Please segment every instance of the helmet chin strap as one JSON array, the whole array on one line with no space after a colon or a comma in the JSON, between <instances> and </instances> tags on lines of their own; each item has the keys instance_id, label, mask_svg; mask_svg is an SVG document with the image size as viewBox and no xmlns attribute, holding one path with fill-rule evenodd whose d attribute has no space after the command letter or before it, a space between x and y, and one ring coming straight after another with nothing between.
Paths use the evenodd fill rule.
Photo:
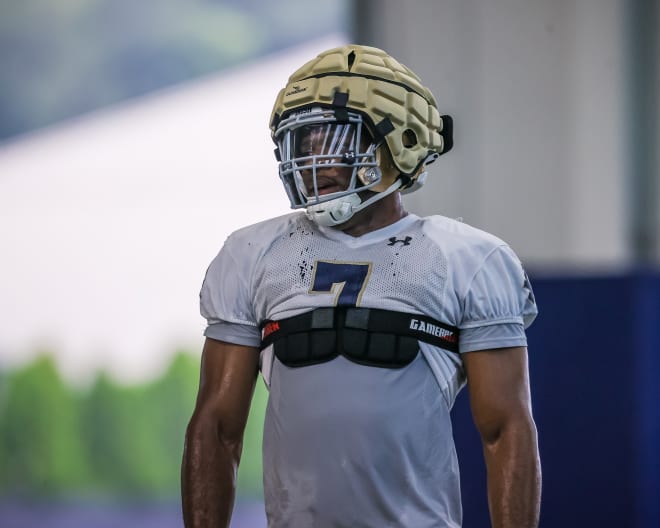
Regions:
<instances>
[{"instance_id":1,"label":"helmet chin strap","mask_svg":"<svg viewBox=\"0 0 660 528\"><path fill-rule=\"evenodd\" d=\"M402 183L400 179L398 179L385 190L375 194L363 202L361 198L355 193L322 203L308 206L306 209L306 213L309 219L322 226L331 227L339 225L349 220L354 214L399 189Z\"/></svg>"}]
</instances>

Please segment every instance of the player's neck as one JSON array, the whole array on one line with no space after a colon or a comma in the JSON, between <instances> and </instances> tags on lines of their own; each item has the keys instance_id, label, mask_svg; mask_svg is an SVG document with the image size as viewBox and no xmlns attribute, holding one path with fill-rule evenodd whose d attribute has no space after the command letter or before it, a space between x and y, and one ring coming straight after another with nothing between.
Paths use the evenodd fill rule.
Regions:
<instances>
[{"instance_id":1,"label":"player's neck","mask_svg":"<svg viewBox=\"0 0 660 528\"><path fill-rule=\"evenodd\" d=\"M336 228L351 236L358 237L370 232L383 228L396 222L408 214L405 210L399 192L394 192L364 209L358 212L349 220Z\"/></svg>"}]
</instances>

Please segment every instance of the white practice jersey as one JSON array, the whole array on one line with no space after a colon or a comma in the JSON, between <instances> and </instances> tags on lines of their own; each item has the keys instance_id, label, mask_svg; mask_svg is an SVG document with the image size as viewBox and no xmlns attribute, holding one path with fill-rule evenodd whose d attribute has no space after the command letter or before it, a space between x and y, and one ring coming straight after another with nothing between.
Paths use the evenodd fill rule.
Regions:
<instances>
[{"instance_id":1,"label":"white practice jersey","mask_svg":"<svg viewBox=\"0 0 660 528\"><path fill-rule=\"evenodd\" d=\"M208 322L205 336L242 345L259 346L261 342L260 324L267 320L280 320L320 307L355 306L421 314L460 329L458 354L421 342L417 359L401 369L360 365L340 356L324 363L294 368L285 366L272 354L272 345L261 352L261 370L269 390L263 445L265 507L270 527L460 527L462 518L458 469L449 412L465 380L460 354L472 351L526 345L525 329L538 313L529 282L515 253L500 239L463 223L440 216L422 218L411 214L389 226L358 237L314 224L302 213L292 213L233 232L209 267L201 292L201 312Z\"/></svg>"}]
</instances>

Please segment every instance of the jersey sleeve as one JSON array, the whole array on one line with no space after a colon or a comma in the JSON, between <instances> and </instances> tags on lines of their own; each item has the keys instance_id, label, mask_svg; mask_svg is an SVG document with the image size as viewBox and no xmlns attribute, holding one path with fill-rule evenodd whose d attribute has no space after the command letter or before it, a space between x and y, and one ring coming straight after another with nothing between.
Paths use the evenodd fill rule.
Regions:
<instances>
[{"instance_id":1,"label":"jersey sleeve","mask_svg":"<svg viewBox=\"0 0 660 528\"><path fill-rule=\"evenodd\" d=\"M250 291L250 267L249 262L238 262L232 251L231 236L225 243L218 255L212 261L207 271L200 293L200 312L207 321L207 326L203 335L211 338L237 344L249 346L259 346L261 341L260 331L254 315Z\"/></svg>"},{"instance_id":2,"label":"jersey sleeve","mask_svg":"<svg viewBox=\"0 0 660 528\"><path fill-rule=\"evenodd\" d=\"M538 312L530 282L518 258L509 246L501 245L492 250L474 276L465 295L463 317L460 324L459 351L464 352L487 349L527 345L525 330L534 320Z\"/></svg>"}]
</instances>

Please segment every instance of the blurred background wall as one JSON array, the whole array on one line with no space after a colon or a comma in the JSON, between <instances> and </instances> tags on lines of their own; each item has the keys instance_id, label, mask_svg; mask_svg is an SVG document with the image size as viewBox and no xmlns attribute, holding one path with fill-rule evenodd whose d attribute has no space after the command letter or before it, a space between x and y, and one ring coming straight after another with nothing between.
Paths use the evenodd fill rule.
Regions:
<instances>
[{"instance_id":1,"label":"blurred background wall","mask_svg":"<svg viewBox=\"0 0 660 528\"><path fill-rule=\"evenodd\" d=\"M505 235L528 264L545 268L570 266L617 267L660 260L659 231L658 140L658 8L654 0L557 0L434 1L408 2L359 0L355 3L354 34L363 41L392 51L433 89L443 112L457 115L455 153L434 169L425 193L409 195L409 206L427 214L438 210Z\"/></svg>"},{"instance_id":2,"label":"blurred background wall","mask_svg":"<svg viewBox=\"0 0 660 528\"><path fill-rule=\"evenodd\" d=\"M48 526L179 526L178 469L184 427L194 400L203 322L198 314L197 295L206 266L233 228L288 211L278 179L266 123L277 90L300 64L322 50L349 41L380 46L412 68L433 91L442 112L455 116L455 149L432 165L425 189L405 198L408 208L421 214L445 214L495 233L511 244L531 274L542 315L529 331L532 386L545 474L542 526L659 526L660 462L660 416L654 405L660 398L660 104L660 9L656 0L422 0L407 2L365 0L317 2L313 10L303 1L122 2L102 0L55 4L41 0L0 3L0 486L0 524L14 527ZM461 463L467 528L488 525L480 450L463 393L453 413ZM239 483L242 499L234 526L264 527L260 498L260 430L265 392L260 385L250 419Z\"/></svg>"},{"instance_id":3,"label":"blurred background wall","mask_svg":"<svg viewBox=\"0 0 660 528\"><path fill-rule=\"evenodd\" d=\"M532 276L540 311L539 319L529 330L531 382L544 471L542 526L659 526L660 460L656 450L660 442L660 292L660 104L660 6L655 0L491 0L397 2L393 0L356 0L351 33L356 40L387 49L422 77L436 95L441 112L455 116L455 149L432 168L424 191L405 197L410 209L426 214L441 212L503 236L516 250ZM462 470L465 526L488 526L483 462L474 456L480 448L464 393L454 409L454 424Z\"/></svg>"}]
</instances>

